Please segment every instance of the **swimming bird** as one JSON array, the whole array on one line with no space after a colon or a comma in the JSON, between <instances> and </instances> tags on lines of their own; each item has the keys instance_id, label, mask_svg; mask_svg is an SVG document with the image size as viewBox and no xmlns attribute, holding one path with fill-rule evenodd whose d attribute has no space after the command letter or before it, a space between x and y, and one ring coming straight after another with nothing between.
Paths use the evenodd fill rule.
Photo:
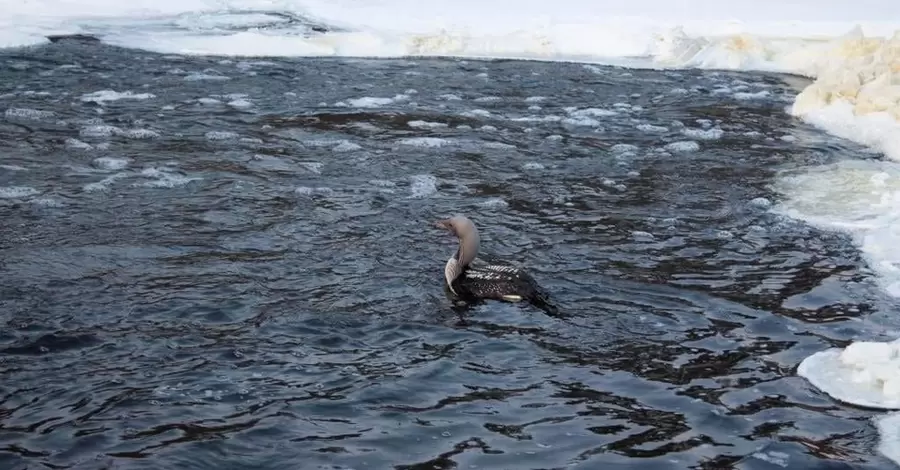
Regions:
<instances>
[{"instance_id":1,"label":"swimming bird","mask_svg":"<svg viewBox=\"0 0 900 470\"><path fill-rule=\"evenodd\" d=\"M465 301L491 299L512 302L527 301L547 310L549 306L547 295L528 272L522 268L508 264L491 263L487 264L474 263L480 247L480 237L477 228L469 218L461 215L437 221L435 225L439 228L445 229L458 238L459 245L456 251L447 261L444 271L446 285L453 294Z\"/></svg>"}]
</instances>

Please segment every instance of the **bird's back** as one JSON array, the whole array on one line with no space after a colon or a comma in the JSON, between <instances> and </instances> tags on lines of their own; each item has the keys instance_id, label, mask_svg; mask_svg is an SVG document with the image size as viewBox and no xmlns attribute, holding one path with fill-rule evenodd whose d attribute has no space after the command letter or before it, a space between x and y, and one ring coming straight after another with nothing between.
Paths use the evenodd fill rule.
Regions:
<instances>
[{"instance_id":1,"label":"bird's back","mask_svg":"<svg viewBox=\"0 0 900 470\"><path fill-rule=\"evenodd\" d=\"M453 289L463 297L501 300L514 302L523 300L532 301L539 297L543 297L543 293L531 275L524 269L513 265L497 264L474 265L467 266L453 284Z\"/></svg>"}]
</instances>

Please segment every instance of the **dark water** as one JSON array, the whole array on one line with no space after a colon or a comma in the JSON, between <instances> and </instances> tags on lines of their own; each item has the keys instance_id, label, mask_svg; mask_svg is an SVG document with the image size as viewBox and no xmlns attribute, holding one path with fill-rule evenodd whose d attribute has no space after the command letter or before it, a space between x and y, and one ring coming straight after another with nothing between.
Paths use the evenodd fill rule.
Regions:
<instances>
[{"instance_id":1,"label":"dark water","mask_svg":"<svg viewBox=\"0 0 900 470\"><path fill-rule=\"evenodd\" d=\"M866 314L889 309L848 240L769 213L766 203L778 201L768 188L777 172L845 158L871 158L859 149L801 124L783 112L800 85L785 77L711 72L666 72L509 61L413 60L229 60L165 56L63 41L44 47L0 54L0 216L0 468L257 469L644 468L648 469L891 468L877 452L871 412L833 402L793 372L808 354L852 339ZM442 266L455 246L431 221L464 212L480 224L484 250L528 265L560 306L559 318L527 306L492 303L458 309L442 292ZM155 95L97 103L81 97L102 89ZM366 109L351 99L395 98ZM707 138L688 138L682 128L703 130L706 118ZM447 124L424 128L409 121Z\"/></svg>"}]
</instances>

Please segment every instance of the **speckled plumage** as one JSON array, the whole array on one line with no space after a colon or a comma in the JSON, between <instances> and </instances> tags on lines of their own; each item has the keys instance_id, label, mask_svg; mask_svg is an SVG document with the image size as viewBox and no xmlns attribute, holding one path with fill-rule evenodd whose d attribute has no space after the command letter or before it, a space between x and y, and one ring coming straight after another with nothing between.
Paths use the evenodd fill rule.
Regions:
<instances>
[{"instance_id":1,"label":"speckled plumage","mask_svg":"<svg viewBox=\"0 0 900 470\"><path fill-rule=\"evenodd\" d=\"M454 295L466 300L492 299L512 302L525 301L542 304L546 303L546 295L526 270L516 266L504 264L483 264L475 262L480 242L479 234L472 221L462 215L437 222L438 227L447 229L459 238L459 247L446 263L444 271L446 284Z\"/></svg>"}]
</instances>

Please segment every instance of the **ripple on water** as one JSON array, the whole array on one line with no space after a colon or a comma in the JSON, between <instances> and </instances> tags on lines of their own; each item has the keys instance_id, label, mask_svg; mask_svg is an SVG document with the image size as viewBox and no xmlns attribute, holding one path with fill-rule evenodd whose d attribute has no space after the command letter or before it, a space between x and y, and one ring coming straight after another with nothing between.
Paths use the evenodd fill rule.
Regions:
<instances>
[{"instance_id":1,"label":"ripple on water","mask_svg":"<svg viewBox=\"0 0 900 470\"><path fill-rule=\"evenodd\" d=\"M0 468L147 467L356 468L577 468L720 469L787 465L789 469L847 465L888 468L874 449L873 412L842 405L793 373L799 361L817 351L891 330L873 319L897 317L848 236L788 219L777 212L789 207L816 224L829 221L856 227L853 238L873 256L889 254L894 233L884 212L894 196L893 168L843 141L829 140L785 114L779 97L795 93L780 77L712 72L639 70L509 61L310 59L256 61L152 54L95 44L76 47L63 43L7 53L0 82L23 88L0 91L1 109L39 107L55 117L0 124L5 166L0 167L0 373L8 390L0 395ZM429 222L452 213L467 213L479 224L482 252L528 267L560 308L555 316L523 304L454 305L443 293L442 268L456 242ZM303 23L276 13L211 13L177 18L180 25L212 31L251 24L262 30ZM82 104L70 81L100 74L117 94L146 81L160 97ZM868 160L849 180L842 165L772 184L772 172L833 159ZM741 99L735 94L771 91L769 99ZM160 135L152 140L127 137L142 128Z\"/></svg>"}]
</instances>

